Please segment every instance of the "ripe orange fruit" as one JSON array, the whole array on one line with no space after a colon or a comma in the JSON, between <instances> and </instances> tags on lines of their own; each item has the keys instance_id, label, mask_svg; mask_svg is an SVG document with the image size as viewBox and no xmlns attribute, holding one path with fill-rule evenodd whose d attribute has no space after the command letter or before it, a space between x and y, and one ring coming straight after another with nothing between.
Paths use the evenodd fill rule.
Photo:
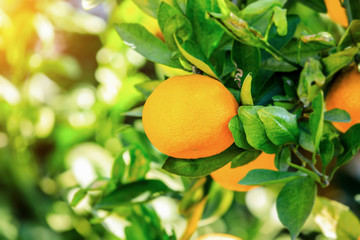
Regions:
<instances>
[{"instance_id":1,"label":"ripe orange fruit","mask_svg":"<svg viewBox=\"0 0 360 240\"><path fill-rule=\"evenodd\" d=\"M258 186L251 186L238 184L239 181L245 177L248 172L254 169L264 169L277 170L274 164L274 160L275 154L270 154L262 153L258 158L251 162L245 165L235 168L231 168L231 162L219 169L211 173L211 177L220 185L225 188L234 191L241 191L239 192L247 191Z\"/></svg>"},{"instance_id":2,"label":"ripe orange fruit","mask_svg":"<svg viewBox=\"0 0 360 240\"><path fill-rule=\"evenodd\" d=\"M338 0L325 0L325 2L327 9L329 17L335 22L338 23L343 26L346 27L348 26L348 21L345 8L342 7L340 1Z\"/></svg>"},{"instance_id":3,"label":"ripe orange fruit","mask_svg":"<svg viewBox=\"0 0 360 240\"><path fill-rule=\"evenodd\" d=\"M211 234L206 234L199 237L197 240L243 240L235 236L227 234L219 233L209 233Z\"/></svg>"},{"instance_id":4,"label":"ripe orange fruit","mask_svg":"<svg viewBox=\"0 0 360 240\"><path fill-rule=\"evenodd\" d=\"M145 132L152 144L161 152L170 156L178 158L193 159L211 156L220 153L229 147L234 141L228 126L230 119L237 114L238 104L233 95L218 81L210 77L196 74L171 77L160 84L149 97L144 105L143 114L143 123Z\"/></svg>"},{"instance_id":5,"label":"ripe orange fruit","mask_svg":"<svg viewBox=\"0 0 360 240\"><path fill-rule=\"evenodd\" d=\"M339 75L339 76L331 87L326 97L325 104L326 102L326 109L329 110L336 108L343 109L349 113L351 117L351 122L345 123L333 122L333 125L342 132L346 132L353 124L360 123L360 75L355 66L354 68Z\"/></svg>"}]
</instances>

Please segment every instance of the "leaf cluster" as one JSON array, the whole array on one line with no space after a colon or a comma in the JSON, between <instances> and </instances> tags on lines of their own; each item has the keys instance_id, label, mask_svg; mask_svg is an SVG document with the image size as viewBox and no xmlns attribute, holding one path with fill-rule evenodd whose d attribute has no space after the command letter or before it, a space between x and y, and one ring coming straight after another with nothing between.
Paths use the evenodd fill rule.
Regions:
<instances>
[{"instance_id":1,"label":"leaf cluster","mask_svg":"<svg viewBox=\"0 0 360 240\"><path fill-rule=\"evenodd\" d=\"M160 3L155 7L145 9L158 19L160 29L164 36L164 42L152 35L142 26L135 24L121 24L116 26L117 31L126 44L153 62L189 71L191 66L220 81L230 90L241 105L236 116L229 121L229 128L233 135L235 144L220 154L208 158L188 160L169 157L163 165L163 169L175 174L188 177L203 177L231 162L233 168L242 166L256 159L261 152L275 154L275 164L279 171L257 169L253 170L239 183L247 185L265 185L277 183L285 183L277 198L277 209L280 220L289 230L293 240L297 236L313 208L318 184L322 187L328 186L336 171L342 166L350 161L360 148L360 124L355 125L346 132L341 134L330 122L347 122L351 120L349 114L343 110L337 109L326 111L324 96L336 75L343 69L354 65L354 56L359 52L360 32L360 20L353 20L346 31L315 24L318 20L325 21L332 27L336 24L322 18L319 12L327 12L323 0L312 1L288 0L239 1L238 5L228 0L174 0ZM152 90L143 85L138 87L148 95ZM313 14L305 22L300 14ZM299 10L298 5L312 7Z\"/></svg>"}]
</instances>

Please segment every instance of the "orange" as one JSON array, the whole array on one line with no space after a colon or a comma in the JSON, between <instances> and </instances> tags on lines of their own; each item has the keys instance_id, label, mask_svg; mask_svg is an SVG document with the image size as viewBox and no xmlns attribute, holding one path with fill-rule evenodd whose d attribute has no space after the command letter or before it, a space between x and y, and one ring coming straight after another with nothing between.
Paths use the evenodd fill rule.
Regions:
<instances>
[{"instance_id":1,"label":"orange","mask_svg":"<svg viewBox=\"0 0 360 240\"><path fill-rule=\"evenodd\" d=\"M342 7L340 1L341 0L325 0L325 2L327 9L329 17L335 22L345 27L349 26L348 25L348 21L345 8Z\"/></svg>"},{"instance_id":2,"label":"orange","mask_svg":"<svg viewBox=\"0 0 360 240\"><path fill-rule=\"evenodd\" d=\"M234 141L228 126L230 119L237 114L238 104L234 97L219 81L207 76L193 74L191 75L171 77L160 84L149 97L144 105L143 114L143 123L145 132L152 144L161 152L170 156L178 158L193 159L211 156L220 153L229 147Z\"/></svg>"},{"instance_id":3,"label":"orange","mask_svg":"<svg viewBox=\"0 0 360 240\"><path fill-rule=\"evenodd\" d=\"M209 233L211 234L206 234L199 237L197 240L241 240L241 239L235 236L227 234L219 233Z\"/></svg>"},{"instance_id":4,"label":"orange","mask_svg":"<svg viewBox=\"0 0 360 240\"><path fill-rule=\"evenodd\" d=\"M219 169L210 174L213 180L223 187L230 190L235 191L241 191L239 192L247 191L258 186L250 186L238 184L239 181L245 177L248 172L254 169L264 169L277 170L274 164L274 160L275 154L270 154L262 153L258 158L251 162L245 165L235 168L231 168L231 162Z\"/></svg>"},{"instance_id":5,"label":"orange","mask_svg":"<svg viewBox=\"0 0 360 240\"><path fill-rule=\"evenodd\" d=\"M346 111L350 114L351 118L351 122L345 123L333 122L334 126L343 132L347 131L351 126L357 123L360 123L360 75L355 67L339 75L339 77L335 79L335 83L331 87L326 97L325 104L326 102L326 109L329 110L336 108L342 109Z\"/></svg>"}]
</instances>

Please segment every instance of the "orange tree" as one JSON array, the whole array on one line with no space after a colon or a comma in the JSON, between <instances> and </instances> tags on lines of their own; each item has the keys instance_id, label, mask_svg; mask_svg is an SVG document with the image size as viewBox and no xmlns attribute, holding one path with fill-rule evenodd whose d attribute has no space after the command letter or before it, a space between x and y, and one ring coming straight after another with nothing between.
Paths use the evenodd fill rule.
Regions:
<instances>
[{"instance_id":1,"label":"orange tree","mask_svg":"<svg viewBox=\"0 0 360 240\"><path fill-rule=\"evenodd\" d=\"M311 214L315 215L314 220L325 236L334 239L357 239L360 234L360 223L354 214L325 198L317 197L318 190L329 186L338 170L353 159L360 148L360 124L355 124L343 133L332 122L351 122L350 114L338 107L327 111L324 99L330 87L347 68L354 68L358 71L359 59L360 26L359 15L360 5L358 1L342 1L346 9L349 26L345 29L330 20L326 13L327 9L324 1L282 0L237 1L221 0L150 0L145 2L133 0L142 10L157 20L162 35L150 33L144 26L132 23L114 25L119 35L127 45L152 62L172 68L174 73L177 69L210 77L227 88L232 94L240 106L227 125L235 143L220 153L208 157L170 156L164 160L156 156L157 152L142 141L130 140L135 147L129 156L136 158L138 149L147 158L162 164L163 170L182 177L183 182L193 181L184 192L175 192L161 181L145 178L145 173L152 166L147 163L145 170L140 161L132 167L141 169L143 176L128 182L122 181L127 173L120 171L125 165L123 151L113 165L112 183L94 205L99 209L115 210L120 206L143 203L165 194L177 198L181 197L180 212L187 218L187 226L181 236L169 235L162 230L152 236L158 239L190 239L197 227L211 194L212 182L210 175L223 186L223 181L237 181L230 183L249 186L270 185L281 185L276 201L276 212L281 223L287 228L292 239L296 239ZM157 135L155 146L172 146L171 129L176 129L176 141L180 133L186 135L183 145L202 137L196 125L187 124L183 125L181 119L197 119L192 123L198 123L208 112L202 113L192 112L188 101L182 106L172 98L178 98L178 89L171 93L169 88L163 99L158 100L152 110L159 104L165 104L154 111L147 110L146 114L151 116L152 125L144 125L145 129L157 126L171 136ZM151 94L162 81L151 81L136 85L138 90L151 99ZM232 180L230 171L225 171L221 178L215 177L216 173L225 167L239 171L238 177L245 171L249 172L240 180ZM260 159L259 154L273 154L275 158L267 158L265 162L249 169L245 168ZM86 195L86 191L80 190L75 195L72 202L74 206ZM214 122L203 121L211 127L210 131L218 131ZM196 75L189 75L186 79L197 82ZM330 207L336 214L323 215ZM130 239L139 233L131 232L126 236ZM351 84L340 87L351 91ZM337 101L347 102L347 95ZM177 124L166 119L180 119ZM357 77L354 81L359 81L359 72L354 72ZM356 97L358 90L348 94ZM97 4L102 1L83 1ZM209 93L200 90L201 96ZM136 109L139 118L141 107ZM331 230L327 229L326 224L333 226ZM170 104L176 104L175 111ZM152 142L153 133L148 136Z\"/></svg>"}]
</instances>

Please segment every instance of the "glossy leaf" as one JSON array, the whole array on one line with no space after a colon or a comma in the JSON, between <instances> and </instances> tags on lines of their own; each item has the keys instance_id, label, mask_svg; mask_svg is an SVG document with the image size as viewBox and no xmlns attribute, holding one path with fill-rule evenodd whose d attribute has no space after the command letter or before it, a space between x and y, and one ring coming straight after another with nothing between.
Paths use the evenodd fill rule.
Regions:
<instances>
[{"instance_id":1,"label":"glossy leaf","mask_svg":"<svg viewBox=\"0 0 360 240\"><path fill-rule=\"evenodd\" d=\"M338 109L337 108L325 112L324 115L324 120L330 121L333 122L345 122L343 123L349 122L351 121L351 117L350 114L345 111L346 110Z\"/></svg>"},{"instance_id":2,"label":"glossy leaf","mask_svg":"<svg viewBox=\"0 0 360 240\"><path fill-rule=\"evenodd\" d=\"M133 204L143 203L151 200L159 196L172 191L162 182L158 180L144 180L140 181L134 182L128 184L119 186L118 188L106 196L102 198L100 202L95 206L98 208L107 209L116 207L124 205Z\"/></svg>"},{"instance_id":3,"label":"glossy leaf","mask_svg":"<svg viewBox=\"0 0 360 240\"><path fill-rule=\"evenodd\" d=\"M182 55L190 62L207 74L217 79L217 74L216 76L214 68L213 66L209 59L207 58L206 57L202 51L196 43L190 40L185 41L183 44L180 44L178 39L176 38L177 45Z\"/></svg>"},{"instance_id":4,"label":"glossy leaf","mask_svg":"<svg viewBox=\"0 0 360 240\"><path fill-rule=\"evenodd\" d=\"M139 0L132 0L140 9L149 15L153 17L157 17L157 14L158 10L161 0L145 0L147 1Z\"/></svg>"},{"instance_id":5,"label":"glossy leaf","mask_svg":"<svg viewBox=\"0 0 360 240\"><path fill-rule=\"evenodd\" d=\"M260 67L260 63L261 59L260 56L260 52L258 48L252 46L246 45L240 42L236 41L234 41L231 53L231 57L234 62L235 62L236 66L236 67L242 71L242 76L244 77L248 75L250 72L255 77Z\"/></svg>"},{"instance_id":6,"label":"glossy leaf","mask_svg":"<svg viewBox=\"0 0 360 240\"><path fill-rule=\"evenodd\" d=\"M205 158L193 159L181 159L170 157L167 159L162 167L165 170L171 173L182 176L191 177L199 177L208 175L214 171L224 166L237 156L245 150L239 148L233 145L221 153L210 157Z\"/></svg>"},{"instance_id":7,"label":"glossy leaf","mask_svg":"<svg viewBox=\"0 0 360 240\"><path fill-rule=\"evenodd\" d=\"M321 158L321 160L323 167L325 167L330 163L334 156L335 148L334 144L333 143L329 138L330 137L325 137L320 143L319 149Z\"/></svg>"},{"instance_id":8,"label":"glossy leaf","mask_svg":"<svg viewBox=\"0 0 360 240\"><path fill-rule=\"evenodd\" d=\"M290 172L284 172L265 169L254 169L249 172L239 183L239 184L248 185L266 185L273 184L290 182L291 181L302 176L298 173Z\"/></svg>"},{"instance_id":9,"label":"glossy leaf","mask_svg":"<svg viewBox=\"0 0 360 240\"><path fill-rule=\"evenodd\" d=\"M261 151L254 149L250 149L241 153L235 158L232 160L231 164L231 168L234 168L242 166L247 164L256 159L261 153Z\"/></svg>"},{"instance_id":10,"label":"glossy leaf","mask_svg":"<svg viewBox=\"0 0 360 240\"><path fill-rule=\"evenodd\" d=\"M192 24L194 31L195 39L201 49L204 53L208 59L212 53L217 47L221 40L224 33L221 27L211 20L207 19L206 14L208 12L219 12L220 10L218 6L216 0L188 0L187 2L186 15Z\"/></svg>"},{"instance_id":11,"label":"glossy leaf","mask_svg":"<svg viewBox=\"0 0 360 240\"><path fill-rule=\"evenodd\" d=\"M72 207L76 207L81 200L86 196L87 192L87 190L85 189L79 189L75 194L72 199L70 205Z\"/></svg>"},{"instance_id":12,"label":"glossy leaf","mask_svg":"<svg viewBox=\"0 0 360 240\"><path fill-rule=\"evenodd\" d=\"M344 50L331 55L327 57L322 59L322 61L324 68L324 72L327 78L331 77L336 73L343 68L347 66L352 62L353 62L355 54L359 53L359 48L357 47L352 47Z\"/></svg>"},{"instance_id":13,"label":"glossy leaf","mask_svg":"<svg viewBox=\"0 0 360 240\"><path fill-rule=\"evenodd\" d=\"M178 14L181 14L181 11L180 11L176 8L172 6L166 2L165 1L161 1L158 11L157 16L158 23L160 28L163 33L165 32L165 25L168 20L169 19L174 16Z\"/></svg>"},{"instance_id":14,"label":"glossy leaf","mask_svg":"<svg viewBox=\"0 0 360 240\"><path fill-rule=\"evenodd\" d=\"M341 143L344 147L344 152L340 155L338 156L337 163L337 167L341 167L342 166L351 160L357 153L360 149L360 137L359 139L360 133L360 124L355 124L343 135L340 137Z\"/></svg>"},{"instance_id":15,"label":"glossy leaf","mask_svg":"<svg viewBox=\"0 0 360 240\"><path fill-rule=\"evenodd\" d=\"M286 13L286 9L281 9L283 8L277 6L273 8L274 12L273 19L275 26L277 27L277 31L280 36L284 36L287 35L287 24Z\"/></svg>"},{"instance_id":16,"label":"glossy leaf","mask_svg":"<svg viewBox=\"0 0 360 240\"><path fill-rule=\"evenodd\" d=\"M326 80L325 77L322 72L322 67L321 63L317 60L310 58L306 63L300 75L299 86L298 84L297 92L300 99L305 105L306 106L308 106L319 93Z\"/></svg>"},{"instance_id":17,"label":"glossy leaf","mask_svg":"<svg viewBox=\"0 0 360 240\"><path fill-rule=\"evenodd\" d=\"M324 0L314 0L310 1L306 0L300 0L298 1L306 5L310 8L318 12L325 13L327 12L327 10L326 6L324 2Z\"/></svg>"},{"instance_id":18,"label":"glossy leaf","mask_svg":"<svg viewBox=\"0 0 360 240\"><path fill-rule=\"evenodd\" d=\"M256 1L251 3L244 8L241 12L241 18L248 22L251 27L258 30L261 34L265 34L268 27L271 23L271 19L273 18L275 8L280 8L281 10L282 4L283 6L282 1L278 0L264 0L260 1Z\"/></svg>"},{"instance_id":19,"label":"glossy leaf","mask_svg":"<svg viewBox=\"0 0 360 240\"><path fill-rule=\"evenodd\" d=\"M299 122L299 132L300 130L299 137L299 143L301 147L310 152L314 152L315 151L315 147L313 142L312 137L310 130L310 125L308 121L301 121L303 122Z\"/></svg>"},{"instance_id":20,"label":"glossy leaf","mask_svg":"<svg viewBox=\"0 0 360 240\"><path fill-rule=\"evenodd\" d=\"M264 107L260 106L240 106L238 113L240 119L243 124L244 129L246 136L247 141L250 145L256 149L261 150L265 152L270 154L278 152L278 147L273 144L267 136L266 134L264 125L257 114L257 111Z\"/></svg>"},{"instance_id":21,"label":"glossy leaf","mask_svg":"<svg viewBox=\"0 0 360 240\"><path fill-rule=\"evenodd\" d=\"M146 58L154 62L160 63L171 67L178 68L182 68L179 62L172 59L172 53L162 41L153 35L149 32L142 26L138 24L123 23L119 25L115 25L116 30L125 43L130 47L142 55Z\"/></svg>"},{"instance_id":22,"label":"glossy leaf","mask_svg":"<svg viewBox=\"0 0 360 240\"><path fill-rule=\"evenodd\" d=\"M186 17L181 14L177 14L175 15L170 17L166 22L164 26L164 38L166 43L170 50L174 51L178 49L174 36L175 36L183 42L191 38L193 31L191 24L191 23Z\"/></svg>"},{"instance_id":23,"label":"glossy leaf","mask_svg":"<svg viewBox=\"0 0 360 240\"><path fill-rule=\"evenodd\" d=\"M258 110L258 115L263 123L265 128L266 134L271 141L276 145L282 145L288 143L293 143L297 142L299 134L299 130L298 129L296 116L290 113L283 108L274 106L269 106Z\"/></svg>"},{"instance_id":24,"label":"glossy leaf","mask_svg":"<svg viewBox=\"0 0 360 240\"><path fill-rule=\"evenodd\" d=\"M313 179L309 177L300 177L287 183L282 189L279 194L276 202L276 206L279 218L281 222L285 227L289 229L292 240L299 234L302 227L309 216L312 210L315 201L316 191L316 185Z\"/></svg>"},{"instance_id":25,"label":"glossy leaf","mask_svg":"<svg viewBox=\"0 0 360 240\"><path fill-rule=\"evenodd\" d=\"M350 46L357 46L357 42L358 44L360 41L360 20L358 19L354 19L346 30L346 31L340 40L338 45L338 49L341 50L342 50Z\"/></svg>"},{"instance_id":26,"label":"glossy leaf","mask_svg":"<svg viewBox=\"0 0 360 240\"><path fill-rule=\"evenodd\" d=\"M248 105L248 106L252 106L254 105L251 93L252 79L252 78L251 74L248 74L245 79L242 86L240 94L241 104L245 106Z\"/></svg>"},{"instance_id":27,"label":"glossy leaf","mask_svg":"<svg viewBox=\"0 0 360 240\"><path fill-rule=\"evenodd\" d=\"M288 162L292 161L291 160L291 152L289 146L283 146L280 151L275 155L274 163L276 167L279 171L287 171L288 167L289 167Z\"/></svg>"},{"instance_id":28,"label":"glossy leaf","mask_svg":"<svg viewBox=\"0 0 360 240\"><path fill-rule=\"evenodd\" d=\"M324 109L325 111L324 99L322 91L321 91L319 95L315 98L312 104L313 111L314 112L310 114L309 124L310 122L310 130L312 138L313 143L315 148L315 151L317 151L319 147L320 141L323 135L324 117Z\"/></svg>"},{"instance_id":29,"label":"glossy leaf","mask_svg":"<svg viewBox=\"0 0 360 240\"><path fill-rule=\"evenodd\" d=\"M240 120L238 115L236 115L230 120L229 124L229 128L233 136L236 146L239 146L237 147L245 149L249 149L252 147L247 143L245 132L241 121Z\"/></svg>"}]
</instances>

